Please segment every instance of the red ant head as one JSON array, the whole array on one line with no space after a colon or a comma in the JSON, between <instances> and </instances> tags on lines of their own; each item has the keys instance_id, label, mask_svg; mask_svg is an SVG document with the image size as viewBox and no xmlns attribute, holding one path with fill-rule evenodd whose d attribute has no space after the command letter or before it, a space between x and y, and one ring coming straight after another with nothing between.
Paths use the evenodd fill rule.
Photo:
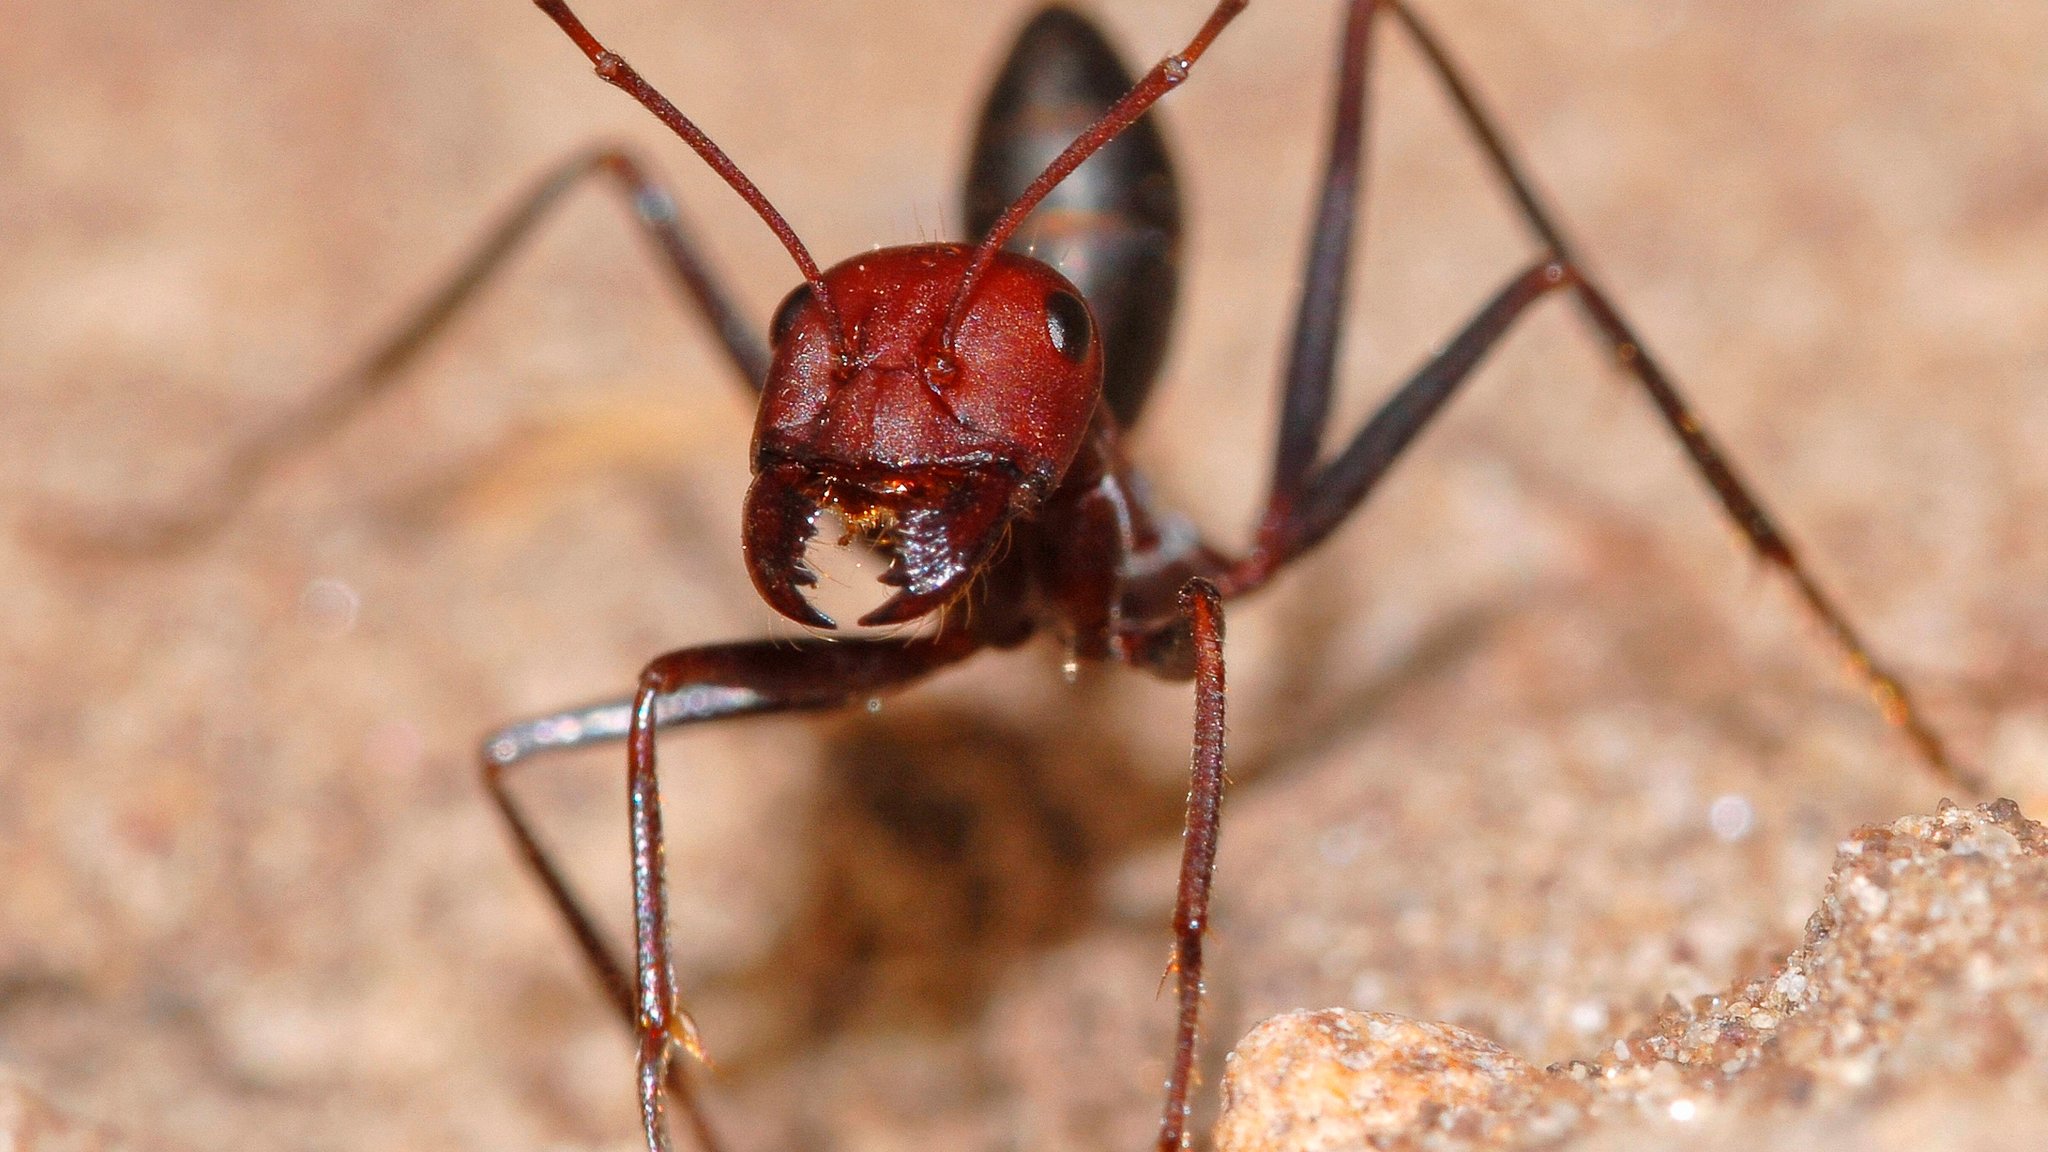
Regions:
<instances>
[{"instance_id":1,"label":"red ant head","mask_svg":"<svg viewBox=\"0 0 2048 1152\"><path fill-rule=\"evenodd\" d=\"M976 247L921 245L875 251L822 272L786 220L721 149L619 56L602 46L562 0L535 0L595 66L600 77L631 95L681 137L775 231L807 281L779 309L772 332L775 351L758 418L743 533L748 564L757 588L774 608L796 621L823 628L834 624L797 589L817 582L801 556L822 510L836 510L854 535L882 548L893 560L883 580L901 590L859 622L872 625L910 621L952 601L994 557L1011 522L1038 509L1071 463L1100 402L1102 368L1093 315L1069 282L1042 263L1000 251L1025 218L1056 185L1187 76L1193 64L1250 0L1221 0L1182 52L1164 59L1061 153L1007 208Z\"/></svg>"},{"instance_id":2,"label":"red ant head","mask_svg":"<svg viewBox=\"0 0 2048 1152\"><path fill-rule=\"evenodd\" d=\"M852 535L890 557L882 581L900 590L859 622L874 626L913 620L953 600L994 557L1013 520L1034 514L1074 459L1101 398L1102 362L1092 314L1072 284L1048 266L1026 257L998 252L977 281L954 324L948 324L976 249L959 245L929 244L878 250L847 261L823 273L824 303L810 282L796 289L778 310L771 329L774 357L758 414L743 528L746 559L756 587L771 606L797 622L828 629L833 623L798 591L817 582L802 556L822 511L834 511Z\"/></svg>"}]
</instances>

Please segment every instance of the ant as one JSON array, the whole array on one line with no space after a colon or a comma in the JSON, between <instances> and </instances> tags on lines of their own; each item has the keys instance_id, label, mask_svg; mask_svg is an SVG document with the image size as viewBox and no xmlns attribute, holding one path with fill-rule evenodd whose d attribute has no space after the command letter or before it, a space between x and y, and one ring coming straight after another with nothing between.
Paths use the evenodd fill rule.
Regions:
<instances>
[{"instance_id":1,"label":"ant","mask_svg":"<svg viewBox=\"0 0 2048 1152\"><path fill-rule=\"evenodd\" d=\"M765 346L704 260L673 199L632 153L606 148L575 156L546 175L484 239L464 265L342 384L284 428L233 456L217 498L184 520L144 528L156 542L182 543L217 525L276 463L346 419L426 346L572 188L598 177L618 188L741 377L761 396L741 542L751 580L770 607L814 632L799 640L720 644L669 652L648 664L633 696L508 725L484 741L483 778L520 849L637 1038L641 1119L649 1149L667 1150L670 1102L706 1149L718 1147L679 1052L703 1054L671 972L655 731L739 715L842 707L906 685L987 648L1011 648L1049 631L1072 661L1116 660L1196 687L1193 760L1173 928L1178 1020L1157 1147L1184 1145L1201 994L1202 952L1224 781L1224 602L1256 590L1339 528L1516 320L1551 294L1569 295L1616 361L1644 390L1751 549L1786 578L1930 772L1969 791L1982 791L1796 556L1792 546L1613 303L1586 272L1443 45L1404 0L1351 0L1341 42L1335 113L1282 393L1279 440L1253 547L1240 557L1204 544L1182 519L1155 505L1120 442L1141 414L1172 318L1180 213L1173 172L1146 109L1179 84L1250 0L1221 0L1186 45L1132 83L1099 33L1071 10L1052 7L1025 28L984 114L966 191L977 244L924 244L872 251L825 269L742 170L559 0L535 0L599 72L669 126L763 218L799 267L803 280L775 311ZM1417 45L1544 253L1506 283L1331 456L1324 448L1360 193L1371 41L1383 15ZM631 966L615 956L537 838L507 784L510 767L542 754L620 740L627 744L635 945ZM898 632L844 639L805 592L818 581L805 556L827 512L857 541L890 560L881 580L895 592L857 622ZM1025 253L1061 251L1063 272Z\"/></svg>"}]
</instances>

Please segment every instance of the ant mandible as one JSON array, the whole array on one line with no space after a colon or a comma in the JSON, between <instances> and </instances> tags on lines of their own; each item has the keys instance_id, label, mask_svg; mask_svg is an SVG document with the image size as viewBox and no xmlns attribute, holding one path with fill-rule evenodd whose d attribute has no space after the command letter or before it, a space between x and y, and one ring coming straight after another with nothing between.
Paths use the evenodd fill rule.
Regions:
<instances>
[{"instance_id":1,"label":"ant mandible","mask_svg":"<svg viewBox=\"0 0 2048 1152\"><path fill-rule=\"evenodd\" d=\"M670 1148L664 1107L672 1099L703 1148L719 1148L678 1050L703 1054L672 974L655 731L741 715L839 707L903 686L987 648L1010 648L1050 631L1072 660L1113 660L1195 685L1194 751L1172 932L1178 1015L1157 1148L1184 1147L1202 982L1202 952L1224 779L1223 602L1257 589L1339 527L1502 336L1540 299L1566 292L1619 365L1643 389L1755 554L1786 577L1885 713L1937 778L1978 793L1978 780L1951 760L1899 681L1876 660L1606 294L1590 278L1440 42L1404 0L1351 0L1341 41L1336 105L1281 396L1278 444L1252 549L1238 557L1203 543L1181 518L1155 506L1120 443L1142 409L1173 312L1180 213L1173 174L1146 109L1178 84L1249 0L1220 0L1190 42L1132 83L1099 32L1069 9L1049 7L1024 30L984 112L966 191L975 243L880 248L822 270L778 211L729 157L558 0L535 0L597 69L671 128L758 213L789 251L804 279L775 312L765 348L701 256L671 197L630 152L607 148L572 157L530 189L439 291L315 406L232 458L215 500L180 522L155 525L126 544L180 544L219 524L275 462L348 418L430 341L571 189L595 175L614 184L743 379L761 394L741 534L747 570L763 599L783 616L820 633L836 626L804 592L818 580L804 557L823 514L890 561L880 581L896 590L859 624L929 626L895 635L717 644L674 651L649 662L632 697L507 725L484 742L483 777L519 848L638 1041L638 1097L649 1150ZM1417 46L1545 254L1509 281L1331 457L1323 451L1359 205L1371 38L1383 13ZM535 755L619 740L627 744L635 947L630 971L604 940L508 791L506 769ZM1059 252L1068 276L1025 252Z\"/></svg>"}]
</instances>

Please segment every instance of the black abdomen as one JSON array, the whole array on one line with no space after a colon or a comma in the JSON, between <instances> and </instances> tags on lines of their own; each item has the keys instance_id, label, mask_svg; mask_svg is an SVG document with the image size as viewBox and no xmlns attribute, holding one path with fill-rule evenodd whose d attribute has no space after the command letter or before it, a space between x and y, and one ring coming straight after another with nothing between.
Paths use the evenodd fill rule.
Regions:
<instances>
[{"instance_id":1,"label":"black abdomen","mask_svg":"<svg viewBox=\"0 0 2048 1152\"><path fill-rule=\"evenodd\" d=\"M1163 140L1149 113L1055 187L1006 246L1054 265L1080 288L1094 310L1104 340L1105 397L1121 424L1128 427L1137 417L1164 355L1177 294L1180 215L1178 189ZM1131 87L1133 80L1101 33L1085 17L1056 5L1039 14L1021 33L985 104L968 170L965 214L972 236L985 233L1011 201L1065 148Z\"/></svg>"}]
</instances>

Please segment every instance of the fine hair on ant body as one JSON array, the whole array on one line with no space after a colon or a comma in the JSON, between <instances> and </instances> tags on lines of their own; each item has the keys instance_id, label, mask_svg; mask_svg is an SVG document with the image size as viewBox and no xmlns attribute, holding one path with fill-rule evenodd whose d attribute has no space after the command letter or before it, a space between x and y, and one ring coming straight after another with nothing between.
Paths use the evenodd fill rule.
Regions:
<instances>
[{"instance_id":1,"label":"fine hair on ant body","mask_svg":"<svg viewBox=\"0 0 2048 1152\"><path fill-rule=\"evenodd\" d=\"M535 0L599 73L665 123L750 205L787 249L802 279L774 312L764 344L702 255L671 196L634 153L610 147L577 154L544 175L489 232L462 266L352 373L290 423L232 456L217 498L185 519L149 527L144 543L184 543L220 524L274 465L338 425L388 385L574 188L595 177L615 187L759 404L741 537L745 567L765 603L812 632L800 639L696 645L654 658L629 696L509 724L484 740L482 776L518 847L638 1042L638 1099L648 1148L668 1150L671 1104L703 1148L720 1148L682 1052L704 1054L673 977L655 737L657 730L751 714L839 708L906 686L988 648L1010 649L1048 632L1072 661L1115 661L1196 686L1192 768L1172 929L1177 1021L1157 1145L1164 1152L1185 1145L1202 989L1203 949L1224 782L1224 602L1257 589L1338 529L1522 314L1555 293L1569 297L1618 366L1644 391L1751 550L1785 578L1931 773L1971 793L1983 789L1947 752L1908 694L1799 560L1791 543L1608 295L1589 275L1444 46L1404 0L1351 0L1339 47L1339 83L1280 397L1279 436L1252 548L1240 555L1209 545L1152 498L1123 448L1163 356L1177 289L1180 206L1173 171L1146 110L1183 81L1250 0L1220 0L1187 43L1132 82L1092 24L1066 8L1050 7L1024 29L984 111L965 190L973 244L929 243L879 249L824 267L741 168L559 0ZM1333 453L1324 451L1361 196L1372 40L1383 16L1419 49L1543 253L1504 284ZM535 756L617 741L626 743L635 944L628 963L605 941L509 789L508 769ZM826 515L889 562L880 581L894 591L857 623L898 632L845 638L807 592L819 579L805 557Z\"/></svg>"}]
</instances>

